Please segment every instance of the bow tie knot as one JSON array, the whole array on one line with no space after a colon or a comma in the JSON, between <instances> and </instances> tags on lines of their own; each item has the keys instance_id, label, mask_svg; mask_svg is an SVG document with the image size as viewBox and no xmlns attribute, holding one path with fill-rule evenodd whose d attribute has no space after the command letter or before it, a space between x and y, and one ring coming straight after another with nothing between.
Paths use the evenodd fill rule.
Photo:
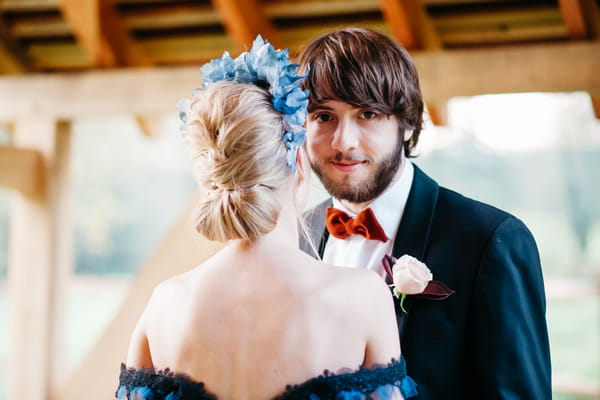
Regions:
<instances>
[{"instance_id":1,"label":"bow tie knot","mask_svg":"<svg viewBox=\"0 0 600 400\"><path fill-rule=\"evenodd\" d=\"M353 234L358 234L370 240L378 240L386 243L388 239L383 229L377 220L372 210L369 208L363 210L353 218L341 210L329 206L326 211L326 225L327 229L331 235L337 238L344 239Z\"/></svg>"}]
</instances>

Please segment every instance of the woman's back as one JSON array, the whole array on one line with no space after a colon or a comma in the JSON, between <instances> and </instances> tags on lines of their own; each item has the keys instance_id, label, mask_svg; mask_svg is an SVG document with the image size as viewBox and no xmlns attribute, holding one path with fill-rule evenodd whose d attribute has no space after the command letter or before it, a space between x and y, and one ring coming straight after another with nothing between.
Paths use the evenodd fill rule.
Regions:
<instances>
[{"instance_id":1,"label":"woman's back","mask_svg":"<svg viewBox=\"0 0 600 400\"><path fill-rule=\"evenodd\" d=\"M407 376L402 362L396 362L387 367L313 380L325 371L355 370L359 366L387 365L391 359L401 357L391 294L383 281L372 272L327 266L299 251L298 216L304 206L310 166L302 145L305 139L303 128L309 95L298 86L303 77L298 76L285 51L276 50L258 37L250 51L233 60L227 53L202 67L203 80L210 85L182 105L182 133L192 155L202 198L197 207L196 230L209 239L228 243L224 249L195 269L166 281L156 289L133 334L127 360L128 369L122 370L117 398L133 400L230 400L263 400L282 395L285 400L336 399L341 392L369 395L374 391L389 387L389 395L396 392ZM154 372L167 369L188 378ZM285 389L289 385L299 385L294 390Z\"/></svg>"},{"instance_id":2,"label":"woman's back","mask_svg":"<svg viewBox=\"0 0 600 400\"><path fill-rule=\"evenodd\" d=\"M163 283L155 292L139 325L147 336L153 366L159 369L169 368L204 383L208 389L220 399L268 399L280 394L288 384L299 384L328 370L333 372L375 362L386 363L391 360L377 359L376 330L387 330L393 334L394 327L381 326L385 319L377 316L394 314L391 299L385 292L385 283L372 272L323 265L296 249L268 245L242 251L237 247L230 246L197 268ZM387 348L388 353L399 357L399 344L396 352Z\"/></svg>"}]
</instances>

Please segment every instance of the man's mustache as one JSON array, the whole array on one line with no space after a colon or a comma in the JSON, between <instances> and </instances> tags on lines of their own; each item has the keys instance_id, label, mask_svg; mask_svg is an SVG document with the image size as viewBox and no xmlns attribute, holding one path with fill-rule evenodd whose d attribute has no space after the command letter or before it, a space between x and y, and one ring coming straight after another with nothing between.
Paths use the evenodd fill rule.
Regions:
<instances>
[{"instance_id":1,"label":"man's mustache","mask_svg":"<svg viewBox=\"0 0 600 400\"><path fill-rule=\"evenodd\" d=\"M332 157L331 157L326 161L331 162L331 161L338 162L365 162L363 161L372 162L371 158L363 155L356 152L350 152L346 153L338 152Z\"/></svg>"}]
</instances>

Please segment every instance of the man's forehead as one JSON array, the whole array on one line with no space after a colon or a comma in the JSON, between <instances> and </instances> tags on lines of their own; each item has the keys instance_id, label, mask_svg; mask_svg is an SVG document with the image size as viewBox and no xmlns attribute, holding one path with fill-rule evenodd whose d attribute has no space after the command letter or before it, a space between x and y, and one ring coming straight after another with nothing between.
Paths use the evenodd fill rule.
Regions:
<instances>
[{"instance_id":1,"label":"man's forehead","mask_svg":"<svg viewBox=\"0 0 600 400\"><path fill-rule=\"evenodd\" d=\"M352 104L338 98L327 98L325 99L321 99L318 101L314 101L310 102L309 107L309 112L315 109L323 110L324 109L328 110L332 110L336 108L344 108L361 109L365 107L356 104Z\"/></svg>"}]
</instances>

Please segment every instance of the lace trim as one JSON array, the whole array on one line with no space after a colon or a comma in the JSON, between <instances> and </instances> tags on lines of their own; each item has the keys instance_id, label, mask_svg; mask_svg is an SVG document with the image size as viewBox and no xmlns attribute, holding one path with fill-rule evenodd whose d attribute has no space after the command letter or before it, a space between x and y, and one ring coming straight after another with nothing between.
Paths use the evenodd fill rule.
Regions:
<instances>
[{"instance_id":1,"label":"lace trim","mask_svg":"<svg viewBox=\"0 0 600 400\"><path fill-rule=\"evenodd\" d=\"M411 378L406 375L406 362L401 356L400 360L392 359L388 365L378 366L371 368L360 367L354 371L345 369L337 373L326 370L319 376L299 384L286 386L285 391L272 400L318 399L323 400L339 398L340 393L347 392L359 393L364 395L363 399L371 399L371 395L384 386L392 385L398 388L406 399L416 394L415 385ZM147 400L186 400L190 399L199 400L218 400L215 395L206 390L204 383L194 381L185 374L175 373L168 369L157 371L153 368L127 369L125 365L121 363L120 384L115 394L118 400L126 399Z\"/></svg>"},{"instance_id":2,"label":"lace trim","mask_svg":"<svg viewBox=\"0 0 600 400\"><path fill-rule=\"evenodd\" d=\"M172 372L169 368L157 371L153 367L149 368L141 368L137 370L133 368L128 368L122 363L119 380L120 384L115 394L118 399L132 399L136 397L131 394L137 394L139 399L165 400L184 399L213 400L218 400L215 396L206 390L203 383L194 381L186 375ZM146 389L152 392L146 395L147 391L139 389Z\"/></svg>"},{"instance_id":3,"label":"lace trim","mask_svg":"<svg viewBox=\"0 0 600 400\"><path fill-rule=\"evenodd\" d=\"M373 368L368 368L361 366L357 370L350 372L333 373L327 370L321 375L297 385L288 385L283 393L273 400L313 399L316 393L318 399L335 399L342 392L359 392L367 397L365 399L371 399L370 395L378 389L386 385L392 385L398 387L402 392L404 397L410 396L412 393L405 393L403 382L406 378L410 379L406 374L406 362L402 356L399 360L392 359L388 365L376 366Z\"/></svg>"}]
</instances>

